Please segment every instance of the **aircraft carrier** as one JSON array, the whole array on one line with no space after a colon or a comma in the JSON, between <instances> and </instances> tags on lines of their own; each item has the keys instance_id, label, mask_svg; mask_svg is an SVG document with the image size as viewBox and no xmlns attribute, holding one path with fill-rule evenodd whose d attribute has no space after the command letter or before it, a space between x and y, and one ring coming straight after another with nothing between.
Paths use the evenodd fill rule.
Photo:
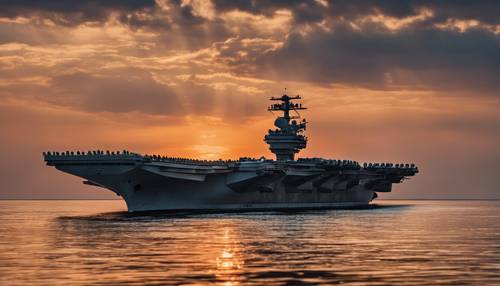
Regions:
<instances>
[{"instance_id":1,"label":"aircraft carrier","mask_svg":"<svg viewBox=\"0 0 500 286\"><path fill-rule=\"evenodd\" d=\"M213 161L171 157L159 155L143 155L127 151L109 151L97 150L84 152L80 151L48 152L43 153L46 164L64 172L83 178L83 183L108 189L124 199L130 212L156 211L251 211L301 209L350 208L367 206L376 198L378 192L391 192L393 184L400 183L419 172L418 168L414 164L402 163L364 163L360 165L357 161L316 158L303 158L295 159L295 155L307 146L307 138L304 134L308 122L301 117L299 112L306 109L301 103L295 103L302 97L285 95L270 98L272 104L267 108L271 113L279 112L274 124L276 128L270 129L263 139L276 156L276 160L247 158L236 160L221 160Z\"/></svg>"}]
</instances>

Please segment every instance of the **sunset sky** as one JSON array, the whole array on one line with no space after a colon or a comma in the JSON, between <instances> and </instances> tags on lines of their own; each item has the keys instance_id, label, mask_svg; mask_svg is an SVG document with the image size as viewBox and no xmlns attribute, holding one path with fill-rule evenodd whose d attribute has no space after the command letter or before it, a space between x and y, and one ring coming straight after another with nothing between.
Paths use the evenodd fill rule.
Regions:
<instances>
[{"instance_id":1,"label":"sunset sky","mask_svg":"<svg viewBox=\"0 0 500 286\"><path fill-rule=\"evenodd\" d=\"M209 159L272 156L262 138L275 119L266 110L269 96L279 96L286 87L289 94L301 94L308 109L303 114L310 122L307 132L309 146L298 156L380 162L415 162L422 172L381 198L500 198L500 1L218 1L124 1L37 1L5 0L0 3L0 198L116 198L111 192L83 185L79 179L45 166L40 153L49 150L128 150L143 153Z\"/></svg>"}]
</instances>

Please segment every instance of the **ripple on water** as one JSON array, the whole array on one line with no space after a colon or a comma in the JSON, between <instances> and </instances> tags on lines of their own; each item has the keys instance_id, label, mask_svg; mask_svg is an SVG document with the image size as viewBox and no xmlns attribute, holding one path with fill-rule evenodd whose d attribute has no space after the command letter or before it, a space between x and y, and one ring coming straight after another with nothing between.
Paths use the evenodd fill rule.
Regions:
<instances>
[{"instance_id":1,"label":"ripple on water","mask_svg":"<svg viewBox=\"0 0 500 286\"><path fill-rule=\"evenodd\" d=\"M386 201L370 209L354 210L255 213L131 215L120 210L124 208L118 201L0 201L0 274L0 284L65 284L69 279L76 284L116 284L120 283L153 284L207 284L304 285L349 283L363 285L467 284L472 285L500 284L500 202L470 201Z\"/></svg>"}]
</instances>

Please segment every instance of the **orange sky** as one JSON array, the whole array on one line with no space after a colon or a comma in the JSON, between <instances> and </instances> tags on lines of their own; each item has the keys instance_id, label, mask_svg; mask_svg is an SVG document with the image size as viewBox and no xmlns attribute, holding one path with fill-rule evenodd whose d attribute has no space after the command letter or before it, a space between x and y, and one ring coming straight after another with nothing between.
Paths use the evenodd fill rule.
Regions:
<instances>
[{"instance_id":1,"label":"orange sky","mask_svg":"<svg viewBox=\"0 0 500 286\"><path fill-rule=\"evenodd\" d=\"M310 122L307 132L310 144L298 156L335 158L382 162L416 162L423 172L382 198L499 198L500 168L500 105L498 75L500 71L500 27L497 17L489 15L491 8L479 1L473 13L456 3L445 8L437 4L401 4L352 6L344 1L317 1L244 5L231 1L144 1L113 1L67 4L49 1L45 3L27 1L20 4L12 3L0 4L0 78L0 151L3 159L0 164L0 198L114 198L108 191L82 185L80 180L44 166L40 152L48 150L126 149L138 152L212 159L246 156L272 157L262 139L267 129L272 126L273 116L266 112L268 97L279 95L285 87L292 94L300 93L309 109L303 114Z\"/></svg>"}]
</instances>

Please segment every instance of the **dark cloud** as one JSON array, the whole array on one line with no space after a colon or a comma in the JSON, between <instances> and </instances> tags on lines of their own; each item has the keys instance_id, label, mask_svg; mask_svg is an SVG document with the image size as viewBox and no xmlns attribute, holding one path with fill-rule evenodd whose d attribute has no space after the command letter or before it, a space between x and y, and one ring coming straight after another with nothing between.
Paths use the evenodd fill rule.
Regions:
<instances>
[{"instance_id":1,"label":"dark cloud","mask_svg":"<svg viewBox=\"0 0 500 286\"><path fill-rule=\"evenodd\" d=\"M498 11L500 11L500 1L490 0L455 0L437 1L427 0L420 2L415 2L415 6L420 4L424 7L431 9L435 13L434 15L435 21L450 19L471 20L477 20L487 24L494 25L500 24L500 18L498 15Z\"/></svg>"},{"instance_id":2,"label":"dark cloud","mask_svg":"<svg viewBox=\"0 0 500 286\"><path fill-rule=\"evenodd\" d=\"M194 28L206 22L206 19L195 14L192 6L188 4L184 5L179 1L168 1L169 7L168 12L166 11L160 10L158 6L152 5L145 8L127 13L120 13L119 20L123 23L128 25L132 28L147 28L147 29L163 31L172 29L174 25L187 29Z\"/></svg>"},{"instance_id":3,"label":"dark cloud","mask_svg":"<svg viewBox=\"0 0 500 286\"><path fill-rule=\"evenodd\" d=\"M101 24L107 21L112 13L116 14L121 22L128 25L132 28L146 28L156 30L161 30L170 29L173 24L184 27L196 26L203 23L205 19L194 14L192 5L184 5L179 1L170 1L168 12L161 10L154 0L119 0L61 1L52 0L46 1L39 1L21 0L21 1L9 0L0 2L0 17L14 18L19 16L28 17L32 17L35 22L41 19L48 19L59 25L68 26L73 26L85 23L92 23Z\"/></svg>"},{"instance_id":4,"label":"dark cloud","mask_svg":"<svg viewBox=\"0 0 500 286\"><path fill-rule=\"evenodd\" d=\"M111 16L134 32L139 30L152 32L156 35L155 44L158 49L165 50L175 49L194 50L206 47L216 41L222 41L233 35L221 19L214 19L210 21L206 18L196 14L192 5L184 4L180 1L174 0L166 2L167 7L161 7L154 1L107 1L103 0L83 1L25 1L8 1L0 2L0 17L14 18L20 16L28 18L30 24L22 23L5 23L0 26L0 43L17 42L32 44L51 44L63 42L72 36L66 31L58 28L60 26L71 27L83 24L102 25L110 20ZM51 20L57 26L49 25L42 20Z\"/></svg>"},{"instance_id":5,"label":"dark cloud","mask_svg":"<svg viewBox=\"0 0 500 286\"><path fill-rule=\"evenodd\" d=\"M46 1L26 0L6 0L1 2L0 7L0 16L12 18L20 16L30 17L35 15L49 19L60 25L77 25L84 22L101 22L106 20L113 11L126 13L140 10L149 9L155 5L155 0L101 0L79 1L64 1L50 0Z\"/></svg>"},{"instance_id":6,"label":"dark cloud","mask_svg":"<svg viewBox=\"0 0 500 286\"><path fill-rule=\"evenodd\" d=\"M138 56L154 52L160 55L171 50L195 50L212 46L218 51L218 59L234 73L273 79L346 84L381 89L402 86L416 88L422 87L461 92L465 90L483 92L487 94L498 94L499 85L496 79L500 69L499 35L492 32L482 23L495 24L499 22L495 12L500 10L500 1L430 1L332 0L325 6L319 1L233 1L213 0L216 16L209 19L196 14L196 6L186 5L177 0L168 2L168 10L162 9L153 1L3 1L0 5L0 17L33 16L47 17L62 25L74 25L88 21L93 22L105 21L113 13L117 13L119 20L133 29L151 29L157 31L148 41L153 48ZM220 13L237 10L271 17L280 9L290 9L295 21L288 30L268 34L257 30L258 26L229 27ZM8 23L0 26L0 42L53 43L58 44L67 37L56 37L57 29L34 30L33 26ZM426 20L419 20L395 30L391 30L379 23L357 21L361 17L377 14L400 18L416 15L425 7L434 13ZM437 28L435 23L444 23L450 19L480 20L482 25L462 31L451 28ZM76 65L94 65L89 61L77 61ZM312 23L326 20L321 26ZM309 23L306 29L302 29L304 23ZM276 48L279 42L283 42L282 47ZM351 27L354 21L359 28ZM107 37L102 43L107 44Z\"/></svg>"},{"instance_id":7,"label":"dark cloud","mask_svg":"<svg viewBox=\"0 0 500 286\"><path fill-rule=\"evenodd\" d=\"M367 0L337 0L327 1L328 5L326 7L316 0L289 0L261 1L226 0L212 0L217 13L238 10L268 16L272 16L277 10L284 9L292 11L296 23L313 22L319 22L328 18L354 19L368 15L381 14L397 18L403 18L416 15L423 9L427 9L433 12L433 18L431 22L443 22L448 19L475 20L497 26L500 22L498 15L500 8L500 2L491 0L452 0L432 1L428 0L418 1L403 0L399 1ZM168 5L172 8L167 12L162 10L161 13L167 13L170 19L155 17L141 17L145 14L154 15L159 9L154 0L116 0L62 1L50 0L46 1L24 0L5 0L0 3L0 16L12 18L19 16L37 16L50 19L59 25L76 25L86 22L101 22L106 21L112 12L119 14L121 21L135 27L146 27L156 29L164 29L174 23L183 26L197 25L204 23L206 19L195 14L192 5L184 5L178 0L169 1Z\"/></svg>"},{"instance_id":8,"label":"dark cloud","mask_svg":"<svg viewBox=\"0 0 500 286\"><path fill-rule=\"evenodd\" d=\"M427 9L433 12L435 22L441 22L450 19L477 20L494 25L500 23L500 19L497 14L500 9L500 2L491 0L451 0L433 1L429 0L419 1L412 1L406 0L396 1L374 0L336 0L326 1L328 4L326 8L317 1L312 0L298 1L287 1L283 0L273 1L244 1L222 0L214 0L214 4L219 11L241 10L251 13L270 16L280 9L288 9L292 11L295 19L297 23L308 22L318 22L330 17L346 19L350 20L369 15L380 14L397 18L403 18L419 14L422 9Z\"/></svg>"},{"instance_id":9,"label":"dark cloud","mask_svg":"<svg viewBox=\"0 0 500 286\"><path fill-rule=\"evenodd\" d=\"M500 88L497 78L500 71L500 38L492 32L482 29L470 29L464 32L454 30L430 29L417 29L409 28L394 32L375 27L357 30L347 25L334 25L329 32L319 28L306 34L291 33L282 47L274 50L249 50L251 56L241 58L233 64L236 55L241 54L240 49L246 49L241 44L228 42L221 51L222 61L233 66L233 72L268 78L275 78L281 80L294 80L324 83L336 83L363 86L375 89L406 86L418 87L419 85L437 89L456 91L469 90L498 95Z\"/></svg>"},{"instance_id":10,"label":"dark cloud","mask_svg":"<svg viewBox=\"0 0 500 286\"><path fill-rule=\"evenodd\" d=\"M216 0L214 3L219 10L227 11L236 9L258 14L271 15L280 9L290 9L293 13L296 27L302 23L328 20L328 31L321 27L314 27L306 32L293 32L289 34L282 47L269 51L269 49L243 46L236 41L224 43L220 55L223 61L231 66L236 73L266 78L355 85L378 89L407 87L445 90L462 94L468 92L495 95L499 94L500 86L497 79L500 69L500 37L482 24L496 25L500 22L496 12L500 10L500 1L424 1L338 0L328 1L327 8L316 1L230 1ZM363 17L380 14L399 19L419 15L424 8L433 14L397 30L390 30L380 23L374 23L370 21L359 22ZM450 20L476 20L480 22L479 26L460 31L456 28L437 28L435 24L443 24ZM355 29L350 25L355 21L360 29ZM243 50L247 56L240 56Z\"/></svg>"}]
</instances>

